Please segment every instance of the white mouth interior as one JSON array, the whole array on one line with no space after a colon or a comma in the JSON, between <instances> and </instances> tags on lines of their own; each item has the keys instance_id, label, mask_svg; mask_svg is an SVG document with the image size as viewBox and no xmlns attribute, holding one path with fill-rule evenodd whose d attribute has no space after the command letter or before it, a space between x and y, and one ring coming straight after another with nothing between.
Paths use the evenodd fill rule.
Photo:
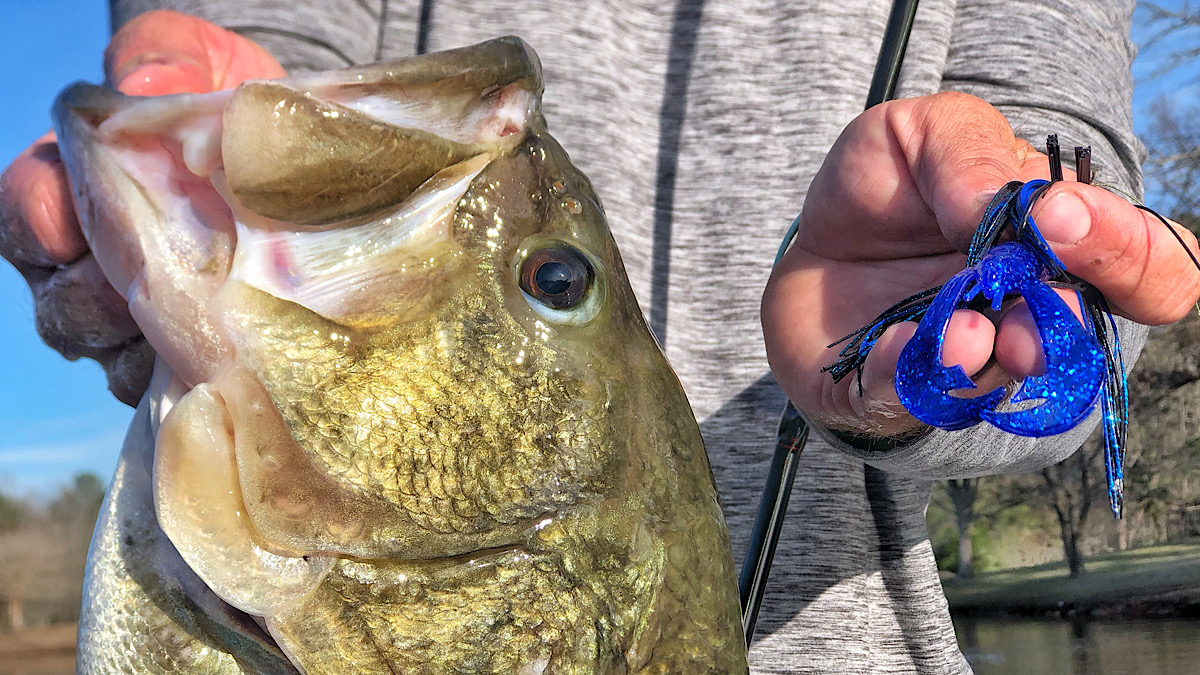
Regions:
<instances>
[{"instance_id":1,"label":"white mouth interior","mask_svg":"<svg viewBox=\"0 0 1200 675\"><path fill-rule=\"evenodd\" d=\"M370 321L370 316L384 317L397 298L413 293L412 281L433 266L444 263L443 257L454 254L447 249L454 209L470 185L491 160L488 155L480 155L440 171L392 212L352 225L320 230L295 230L266 228L254 214L237 214L237 247L229 277L280 298L304 307L325 318L341 324Z\"/></svg>"}]
</instances>

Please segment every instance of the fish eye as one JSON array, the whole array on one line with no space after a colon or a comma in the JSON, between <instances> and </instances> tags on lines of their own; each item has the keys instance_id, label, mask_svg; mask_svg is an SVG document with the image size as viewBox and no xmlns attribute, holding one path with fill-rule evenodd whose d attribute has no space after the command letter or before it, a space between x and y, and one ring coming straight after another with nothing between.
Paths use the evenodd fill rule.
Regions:
<instances>
[{"instance_id":1,"label":"fish eye","mask_svg":"<svg viewBox=\"0 0 1200 675\"><path fill-rule=\"evenodd\" d=\"M593 284L595 275L593 267L584 255L573 247L562 246L542 249L530 253L523 262L519 277L520 286L525 293L538 302L554 310L565 310L578 305L587 295Z\"/></svg>"}]
</instances>

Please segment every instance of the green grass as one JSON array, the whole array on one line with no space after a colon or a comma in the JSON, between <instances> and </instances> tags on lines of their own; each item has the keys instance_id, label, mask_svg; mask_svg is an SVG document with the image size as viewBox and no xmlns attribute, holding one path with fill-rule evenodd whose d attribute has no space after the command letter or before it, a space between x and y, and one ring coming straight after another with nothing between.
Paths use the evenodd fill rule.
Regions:
<instances>
[{"instance_id":1,"label":"green grass","mask_svg":"<svg viewBox=\"0 0 1200 675\"><path fill-rule=\"evenodd\" d=\"M1044 613L1066 609L1089 610L1144 610L1156 613L1190 610L1200 606L1200 543L1159 546L1097 555L1086 560L1085 573L1076 579L1069 579L1065 562L983 573L968 581L946 579L943 585L952 610L959 612L992 613Z\"/></svg>"}]
</instances>

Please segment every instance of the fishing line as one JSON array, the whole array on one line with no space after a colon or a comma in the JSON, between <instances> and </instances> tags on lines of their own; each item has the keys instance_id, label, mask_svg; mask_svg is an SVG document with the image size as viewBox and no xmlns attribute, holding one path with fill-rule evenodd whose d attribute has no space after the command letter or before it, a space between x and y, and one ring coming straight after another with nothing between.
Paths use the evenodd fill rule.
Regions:
<instances>
[{"instance_id":1,"label":"fishing line","mask_svg":"<svg viewBox=\"0 0 1200 675\"><path fill-rule=\"evenodd\" d=\"M1157 218L1176 240L1184 250L1198 270L1200 270L1200 262L1187 244L1176 230L1170 224L1165 218L1149 207L1139 204L1135 204L1135 207L1152 215Z\"/></svg>"}]
</instances>

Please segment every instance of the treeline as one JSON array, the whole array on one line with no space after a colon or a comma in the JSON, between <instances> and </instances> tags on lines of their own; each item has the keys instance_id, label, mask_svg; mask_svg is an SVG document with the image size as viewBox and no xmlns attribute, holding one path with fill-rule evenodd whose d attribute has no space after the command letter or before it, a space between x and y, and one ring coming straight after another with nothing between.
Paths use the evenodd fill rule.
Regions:
<instances>
[{"instance_id":1,"label":"treeline","mask_svg":"<svg viewBox=\"0 0 1200 675\"><path fill-rule=\"evenodd\" d=\"M82 592L83 575L90 538L105 492L104 483L95 474L85 473L76 476L70 484L61 488L53 498L46 500L21 499L0 492L0 631L20 630L29 626L74 621L78 619Z\"/></svg>"}]
</instances>

